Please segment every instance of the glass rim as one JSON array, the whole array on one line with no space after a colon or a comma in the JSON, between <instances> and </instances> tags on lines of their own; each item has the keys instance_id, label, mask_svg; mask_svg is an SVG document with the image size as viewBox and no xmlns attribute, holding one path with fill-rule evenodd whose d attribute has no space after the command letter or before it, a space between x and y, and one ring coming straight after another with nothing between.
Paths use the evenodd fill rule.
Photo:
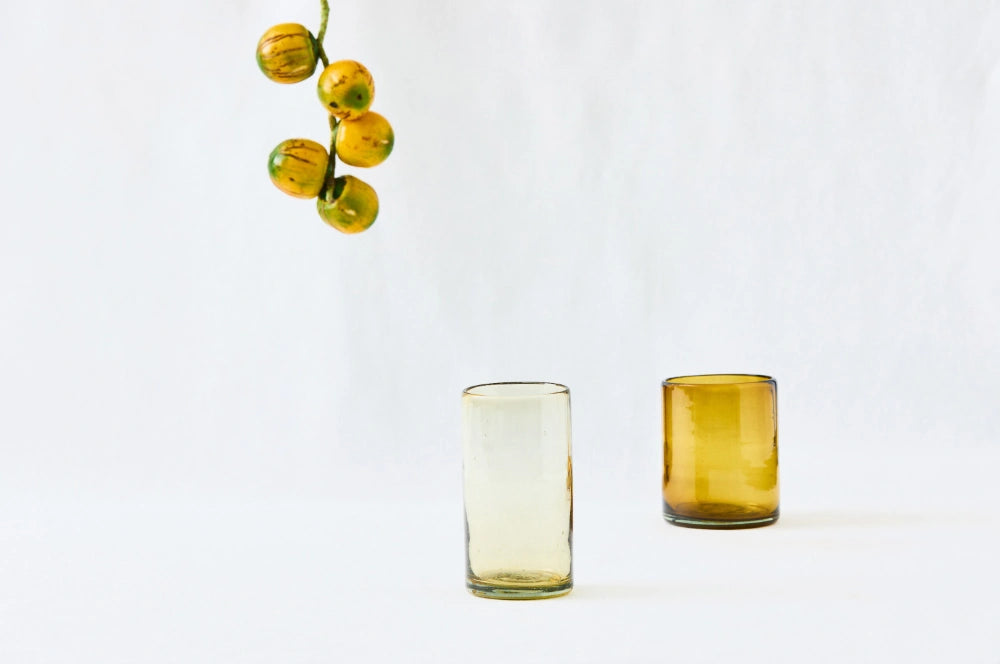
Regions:
<instances>
[{"instance_id":1,"label":"glass rim","mask_svg":"<svg viewBox=\"0 0 1000 664\"><path fill-rule=\"evenodd\" d=\"M462 395L480 398L533 398L563 394L569 394L569 388L562 384L549 381L501 381L477 384L464 388ZM534 386L538 388L538 392L516 394L488 393L476 392L481 388L525 387L526 386Z\"/></svg>"},{"instance_id":2,"label":"glass rim","mask_svg":"<svg viewBox=\"0 0 1000 664\"><path fill-rule=\"evenodd\" d=\"M708 373L704 374L686 374L665 379L661 384L665 387L669 385L708 387L713 386L727 386L763 383L776 383L775 379L769 375L749 373ZM721 379L719 380L692 380L694 379Z\"/></svg>"}]
</instances>

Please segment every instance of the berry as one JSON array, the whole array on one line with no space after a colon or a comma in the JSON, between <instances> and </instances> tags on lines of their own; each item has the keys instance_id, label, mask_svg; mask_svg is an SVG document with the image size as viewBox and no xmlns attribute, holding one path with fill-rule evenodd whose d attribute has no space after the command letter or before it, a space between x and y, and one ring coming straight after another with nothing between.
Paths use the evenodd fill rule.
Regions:
<instances>
[{"instance_id":1,"label":"berry","mask_svg":"<svg viewBox=\"0 0 1000 664\"><path fill-rule=\"evenodd\" d=\"M315 40L309 30L300 24L286 23L273 26L265 32L258 43L256 57L259 68L269 79L281 83L295 83L307 79L314 73L317 63L317 49Z\"/></svg>"},{"instance_id":2,"label":"berry","mask_svg":"<svg viewBox=\"0 0 1000 664\"><path fill-rule=\"evenodd\" d=\"M327 224L340 231L349 234L362 232L373 224L378 214L378 199L375 190L362 180L349 175L336 177L331 195L332 200L327 200L321 196L317 202L317 209L321 217Z\"/></svg>"},{"instance_id":3,"label":"berry","mask_svg":"<svg viewBox=\"0 0 1000 664\"><path fill-rule=\"evenodd\" d=\"M371 74L362 64L352 60L343 60L332 63L324 69L318 80L317 91L320 101L329 113L342 120L359 118L368 111L374 96L374 84Z\"/></svg>"},{"instance_id":4,"label":"berry","mask_svg":"<svg viewBox=\"0 0 1000 664\"><path fill-rule=\"evenodd\" d=\"M344 120L339 123L335 143L336 155L346 164L359 167L370 167L378 165L386 159L392 151L394 143L394 135L391 125L384 117L372 110L355 120Z\"/></svg>"},{"instance_id":5,"label":"berry","mask_svg":"<svg viewBox=\"0 0 1000 664\"><path fill-rule=\"evenodd\" d=\"M287 194L301 198L313 198L319 195L324 183L328 162L328 155L326 149L318 143L305 139L288 139L279 144L271 153L268 162L268 171L273 184Z\"/></svg>"}]
</instances>

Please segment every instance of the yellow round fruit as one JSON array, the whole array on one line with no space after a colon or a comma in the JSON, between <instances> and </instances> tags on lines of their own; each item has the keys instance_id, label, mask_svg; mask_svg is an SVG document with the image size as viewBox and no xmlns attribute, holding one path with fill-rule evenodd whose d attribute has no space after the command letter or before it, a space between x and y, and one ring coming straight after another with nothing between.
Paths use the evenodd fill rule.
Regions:
<instances>
[{"instance_id":1,"label":"yellow round fruit","mask_svg":"<svg viewBox=\"0 0 1000 664\"><path fill-rule=\"evenodd\" d=\"M368 111L374 96L374 84L371 74L362 64L352 60L343 60L332 63L324 69L319 78L317 86L317 92L320 100L329 113L340 119L354 119L360 117Z\"/></svg>"},{"instance_id":2,"label":"yellow round fruit","mask_svg":"<svg viewBox=\"0 0 1000 664\"><path fill-rule=\"evenodd\" d=\"M289 139L282 142L271 152L268 163L268 171L273 184L287 194L301 198L313 198L319 195L324 183L328 162L328 155L326 149L318 143L307 139Z\"/></svg>"},{"instance_id":3,"label":"yellow round fruit","mask_svg":"<svg viewBox=\"0 0 1000 664\"><path fill-rule=\"evenodd\" d=\"M330 202L321 196L317 203L317 209L321 217L327 224L340 231L349 234L359 233L370 227L376 219L379 207L377 195L373 188L362 180L349 175L339 177L335 179Z\"/></svg>"},{"instance_id":4,"label":"yellow round fruit","mask_svg":"<svg viewBox=\"0 0 1000 664\"><path fill-rule=\"evenodd\" d=\"M373 111L369 111L356 120L344 120L338 125L335 143L336 154L346 164L359 167L370 167L378 165L386 159L392 151L394 143L394 135L391 125L383 116Z\"/></svg>"},{"instance_id":5,"label":"yellow round fruit","mask_svg":"<svg viewBox=\"0 0 1000 664\"><path fill-rule=\"evenodd\" d=\"M307 79L314 73L317 63L317 49L315 40L307 28L297 23L284 23L272 27L266 31L259 41L256 53L256 57L259 68L269 79L281 83L295 83Z\"/></svg>"}]
</instances>

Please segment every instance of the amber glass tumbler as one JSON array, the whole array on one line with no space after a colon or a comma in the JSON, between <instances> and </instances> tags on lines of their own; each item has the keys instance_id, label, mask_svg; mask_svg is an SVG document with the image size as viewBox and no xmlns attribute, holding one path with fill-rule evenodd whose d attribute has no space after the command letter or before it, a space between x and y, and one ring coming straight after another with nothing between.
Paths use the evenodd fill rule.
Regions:
<instances>
[{"instance_id":1,"label":"amber glass tumbler","mask_svg":"<svg viewBox=\"0 0 1000 664\"><path fill-rule=\"evenodd\" d=\"M564 595L572 589L572 561L573 495L571 453L570 396L567 387L553 383L498 383L468 387L462 395L464 500L466 536L466 584L471 593L482 597L504 599L535 599Z\"/></svg>"},{"instance_id":2,"label":"amber glass tumbler","mask_svg":"<svg viewBox=\"0 0 1000 664\"><path fill-rule=\"evenodd\" d=\"M776 384L769 376L736 374L687 375L663 381L664 455L662 494L665 519L677 525L700 528L729 529L765 526L777 521L779 514Z\"/></svg>"}]
</instances>

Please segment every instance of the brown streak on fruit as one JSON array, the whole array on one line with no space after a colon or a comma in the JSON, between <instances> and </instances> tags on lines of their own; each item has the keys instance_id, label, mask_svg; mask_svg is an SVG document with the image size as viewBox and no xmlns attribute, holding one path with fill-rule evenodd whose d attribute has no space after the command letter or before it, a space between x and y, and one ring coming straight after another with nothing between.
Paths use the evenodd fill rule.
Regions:
<instances>
[{"instance_id":1,"label":"brown streak on fruit","mask_svg":"<svg viewBox=\"0 0 1000 664\"><path fill-rule=\"evenodd\" d=\"M318 165L318 162L314 162L307 159L291 153L284 152L280 154L284 157L289 158L308 164L314 165Z\"/></svg>"},{"instance_id":2,"label":"brown streak on fruit","mask_svg":"<svg viewBox=\"0 0 1000 664\"><path fill-rule=\"evenodd\" d=\"M268 38L261 43L261 47L267 46L274 42L287 38L303 37L305 35L298 34L284 33L282 34L276 35Z\"/></svg>"},{"instance_id":3,"label":"brown streak on fruit","mask_svg":"<svg viewBox=\"0 0 1000 664\"><path fill-rule=\"evenodd\" d=\"M299 46L298 47L290 48L284 50L269 52L268 55L270 57L275 57L298 51L309 50L306 46Z\"/></svg>"}]
</instances>

